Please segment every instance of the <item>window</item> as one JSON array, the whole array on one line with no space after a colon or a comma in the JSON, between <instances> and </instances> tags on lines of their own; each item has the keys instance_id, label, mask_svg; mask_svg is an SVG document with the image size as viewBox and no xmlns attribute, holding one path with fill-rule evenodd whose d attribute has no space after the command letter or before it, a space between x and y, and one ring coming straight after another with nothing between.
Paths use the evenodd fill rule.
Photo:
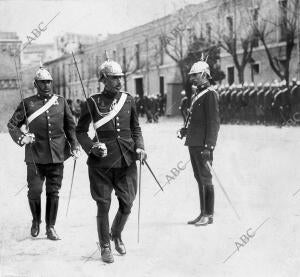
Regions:
<instances>
[{"instance_id":1,"label":"window","mask_svg":"<svg viewBox=\"0 0 300 277\"><path fill-rule=\"evenodd\" d=\"M136 64L136 68L139 69L140 67L140 48L139 44L136 44L135 46L135 50Z\"/></svg>"},{"instance_id":2,"label":"window","mask_svg":"<svg viewBox=\"0 0 300 277\"><path fill-rule=\"evenodd\" d=\"M160 84L159 89L160 87L160 95L163 96L164 94L164 77L162 76L160 76L160 81L159 79L160 83L158 84Z\"/></svg>"},{"instance_id":3,"label":"window","mask_svg":"<svg viewBox=\"0 0 300 277\"><path fill-rule=\"evenodd\" d=\"M75 68L73 72L75 73L73 73L74 75L75 82L76 81L78 81L78 75L76 70Z\"/></svg>"},{"instance_id":4,"label":"window","mask_svg":"<svg viewBox=\"0 0 300 277\"><path fill-rule=\"evenodd\" d=\"M259 9L258 7L254 7L253 9L252 7L252 20L254 25L257 26L258 26L258 15ZM254 34L253 37L251 44L252 44L252 47L258 47L259 45L259 40L258 36Z\"/></svg>"},{"instance_id":5,"label":"window","mask_svg":"<svg viewBox=\"0 0 300 277\"><path fill-rule=\"evenodd\" d=\"M231 38L233 35L233 17L231 16L227 16L226 18L228 33L228 34Z\"/></svg>"},{"instance_id":6,"label":"window","mask_svg":"<svg viewBox=\"0 0 300 277\"><path fill-rule=\"evenodd\" d=\"M92 69L93 71L97 71L99 66L100 66L100 56L97 55L96 57L94 56L90 58L95 61L95 65ZM91 66L92 65L92 61L90 61Z\"/></svg>"},{"instance_id":7,"label":"window","mask_svg":"<svg viewBox=\"0 0 300 277\"><path fill-rule=\"evenodd\" d=\"M229 85L233 84L234 82L234 67L232 66L230 67L228 67L227 70L227 80Z\"/></svg>"},{"instance_id":8,"label":"window","mask_svg":"<svg viewBox=\"0 0 300 277\"><path fill-rule=\"evenodd\" d=\"M206 23L206 38L208 42L211 42L211 29L212 31L211 23Z\"/></svg>"},{"instance_id":9,"label":"window","mask_svg":"<svg viewBox=\"0 0 300 277\"><path fill-rule=\"evenodd\" d=\"M163 39L161 36L159 39L159 51L160 65L163 65L164 63L164 44Z\"/></svg>"},{"instance_id":10,"label":"window","mask_svg":"<svg viewBox=\"0 0 300 277\"><path fill-rule=\"evenodd\" d=\"M122 53L122 58L123 70L127 71L126 70L126 48L123 48L122 51L123 55Z\"/></svg>"},{"instance_id":11,"label":"window","mask_svg":"<svg viewBox=\"0 0 300 277\"><path fill-rule=\"evenodd\" d=\"M279 26L280 24L279 33L279 40L281 41L285 40L286 36L287 22L287 0L280 0L278 1L279 5Z\"/></svg>"},{"instance_id":12,"label":"window","mask_svg":"<svg viewBox=\"0 0 300 277\"><path fill-rule=\"evenodd\" d=\"M260 68L258 63L255 63L250 66L252 66L252 70L254 74L259 74L260 72Z\"/></svg>"}]
</instances>

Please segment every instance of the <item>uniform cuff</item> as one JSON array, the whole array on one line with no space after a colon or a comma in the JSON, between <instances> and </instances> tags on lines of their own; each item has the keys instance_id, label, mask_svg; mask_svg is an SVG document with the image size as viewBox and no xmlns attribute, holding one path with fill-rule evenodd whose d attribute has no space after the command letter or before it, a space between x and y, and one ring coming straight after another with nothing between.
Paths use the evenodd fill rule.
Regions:
<instances>
[{"instance_id":1,"label":"uniform cuff","mask_svg":"<svg viewBox=\"0 0 300 277\"><path fill-rule=\"evenodd\" d=\"M204 147L209 150L214 150L215 146L207 144L205 144Z\"/></svg>"},{"instance_id":2,"label":"uniform cuff","mask_svg":"<svg viewBox=\"0 0 300 277\"><path fill-rule=\"evenodd\" d=\"M17 143L21 146L25 145L24 144L23 142L22 144L22 141L25 136L23 133L22 136L21 134L17 140Z\"/></svg>"}]
</instances>

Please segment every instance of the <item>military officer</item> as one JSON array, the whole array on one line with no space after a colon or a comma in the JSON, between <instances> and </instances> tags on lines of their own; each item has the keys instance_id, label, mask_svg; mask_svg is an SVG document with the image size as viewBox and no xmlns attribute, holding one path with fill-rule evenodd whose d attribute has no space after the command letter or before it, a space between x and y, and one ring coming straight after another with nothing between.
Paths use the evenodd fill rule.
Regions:
<instances>
[{"instance_id":1,"label":"military officer","mask_svg":"<svg viewBox=\"0 0 300 277\"><path fill-rule=\"evenodd\" d=\"M296 83L292 88L290 92L291 102L290 100L291 106L291 117L293 118L299 114L300 112L300 81L296 81ZM299 122L298 123L299 125Z\"/></svg>"},{"instance_id":2,"label":"military officer","mask_svg":"<svg viewBox=\"0 0 300 277\"><path fill-rule=\"evenodd\" d=\"M183 118L183 122L187 121L186 120L188 107L188 98L187 98L185 90L181 91L181 94L182 98L180 104L179 109Z\"/></svg>"},{"instance_id":3,"label":"military officer","mask_svg":"<svg viewBox=\"0 0 300 277\"><path fill-rule=\"evenodd\" d=\"M37 90L37 94L24 99L19 105L7 125L12 139L20 146L25 146L25 161L27 165L28 199L33 219L31 229L31 235L36 238L40 232L41 214L41 200L42 186L45 179L46 181L46 212L45 217L47 238L51 240L58 240L59 238L54 228L57 215L59 199L59 192L63 177L64 162L71 154L78 158L79 150L79 145L76 139L75 130L75 125L72 114L66 100L61 96L53 94L52 89L52 78L49 72L45 68L41 67L36 73L34 80L34 85Z\"/></svg>"},{"instance_id":4,"label":"military officer","mask_svg":"<svg viewBox=\"0 0 300 277\"><path fill-rule=\"evenodd\" d=\"M137 174L136 159L146 160L146 154L144 148L144 144L135 104L134 99L129 93L121 91L121 77L124 75L119 64L110 60L108 60L100 66L99 73L99 81L103 82L105 87L103 91L90 97L83 108L76 130L78 140L88 157L87 163L89 172L90 187L92 198L97 202L97 228L102 260L108 263L114 262L110 244L110 237L114 242L116 251L122 255L126 253L125 247L121 238L121 234L128 218L137 192ZM111 226L111 234L109 231L109 217L108 217L111 201L111 193L114 188L119 204L119 208ZM87 134L91 120L94 124L96 131L96 135L93 140Z\"/></svg>"},{"instance_id":5,"label":"military officer","mask_svg":"<svg viewBox=\"0 0 300 277\"><path fill-rule=\"evenodd\" d=\"M181 129L181 133L182 135L186 134L186 138L185 145L188 146L189 151L194 174L198 184L200 201L200 215L196 218L188 222L188 224L194 224L197 226L201 226L213 223L214 203L214 188L212 184L212 176L206 163L209 162L211 163L213 159L213 153L216 143L220 124L219 115L218 99L217 94L210 86L210 78L211 80L209 65L203 61L199 61L194 64L189 72L190 80L197 89L195 94L192 99L190 110L189 122L186 129Z\"/></svg>"}]
</instances>

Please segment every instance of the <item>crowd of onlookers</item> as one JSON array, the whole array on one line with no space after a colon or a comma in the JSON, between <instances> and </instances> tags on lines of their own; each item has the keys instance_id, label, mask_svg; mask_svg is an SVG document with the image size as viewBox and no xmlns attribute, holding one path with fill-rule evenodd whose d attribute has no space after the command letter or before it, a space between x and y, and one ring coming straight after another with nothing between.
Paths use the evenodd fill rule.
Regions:
<instances>
[{"instance_id":1,"label":"crowd of onlookers","mask_svg":"<svg viewBox=\"0 0 300 277\"><path fill-rule=\"evenodd\" d=\"M166 95L162 96L159 94L156 95L144 96L141 97L138 95L135 96L135 100L136 104L137 112L139 116L144 117L145 114L146 116L146 123L158 123L159 119L160 116L164 116L165 115L166 105Z\"/></svg>"}]
</instances>

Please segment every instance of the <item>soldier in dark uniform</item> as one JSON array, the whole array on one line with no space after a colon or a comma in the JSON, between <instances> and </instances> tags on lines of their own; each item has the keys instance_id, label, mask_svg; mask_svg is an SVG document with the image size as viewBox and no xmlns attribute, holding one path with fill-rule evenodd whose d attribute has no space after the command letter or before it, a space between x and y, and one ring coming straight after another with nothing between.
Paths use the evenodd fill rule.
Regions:
<instances>
[{"instance_id":1,"label":"soldier in dark uniform","mask_svg":"<svg viewBox=\"0 0 300 277\"><path fill-rule=\"evenodd\" d=\"M293 118L296 116L300 113L300 81L296 81L296 83L291 89L290 94L291 102L290 100L291 106L291 118L295 119ZM299 124L299 121L297 121L297 124Z\"/></svg>"},{"instance_id":2,"label":"soldier in dark uniform","mask_svg":"<svg viewBox=\"0 0 300 277\"><path fill-rule=\"evenodd\" d=\"M201 212L199 216L193 220L189 221L188 224L194 224L197 226L207 225L213 223L214 203L214 188L212 184L212 176L206 163L209 162L211 163L213 159L213 151L215 147L217 139L220 123L219 117L218 98L217 94L210 86L210 74L209 65L203 61L199 61L193 65L189 73L191 82L193 83L193 86L197 87L196 92L192 99L190 110L190 116L188 125L186 129L181 129L181 138L186 134L186 138L185 145L188 146L192 165L195 177L198 183L200 202L200 208Z\"/></svg>"},{"instance_id":3,"label":"soldier in dark uniform","mask_svg":"<svg viewBox=\"0 0 300 277\"><path fill-rule=\"evenodd\" d=\"M75 134L75 123L67 101L62 97L52 93L52 78L49 72L45 69L41 67L36 74L34 84L37 90L37 95L26 98L17 108L7 125L12 139L20 146L26 145L25 150L25 161L27 165L28 198L33 220L32 219L31 235L34 237L38 236L40 230L41 216L41 196L43 183L46 178L46 213L45 217L47 238L51 240L58 240L59 238L54 228L58 211L59 193L63 177L64 160L69 157L71 153L77 158L79 151L79 146Z\"/></svg>"},{"instance_id":4,"label":"soldier in dark uniform","mask_svg":"<svg viewBox=\"0 0 300 277\"><path fill-rule=\"evenodd\" d=\"M103 262L112 263L114 259L111 251L110 238L114 241L116 251L123 255L127 252L121 238L121 234L130 213L137 190L137 175L136 158L146 160L146 154L144 150L144 144L135 104L134 99L129 93L120 91L121 85L122 70L119 64L113 61L108 60L100 66L99 75L99 79L105 86L103 91L90 97L82 111L76 130L78 140L88 157L87 161L89 173L90 187L92 198L96 201L98 209L97 216L97 228L101 251L101 255ZM109 217L108 217L111 201L111 194L114 189L119 202L119 208L111 226L111 235L109 229ZM96 137L92 140L88 135L88 131L91 120L91 116L88 109L90 109L99 141L98 142Z\"/></svg>"},{"instance_id":5,"label":"soldier in dark uniform","mask_svg":"<svg viewBox=\"0 0 300 277\"><path fill-rule=\"evenodd\" d=\"M183 122L185 123L187 117L188 111L188 99L184 90L181 92L182 98L180 104L179 109L183 118Z\"/></svg>"},{"instance_id":6,"label":"soldier in dark uniform","mask_svg":"<svg viewBox=\"0 0 300 277\"><path fill-rule=\"evenodd\" d=\"M263 85L264 84L260 83L258 85L258 90L256 94L256 106L255 113L257 121L257 123L261 124L263 122L264 114L264 94L269 86L267 83Z\"/></svg>"},{"instance_id":7,"label":"soldier in dark uniform","mask_svg":"<svg viewBox=\"0 0 300 277\"><path fill-rule=\"evenodd\" d=\"M274 98L273 93L274 88L275 90L275 85L272 83L269 88L264 94L264 117L264 124L267 125L271 124L273 123L272 108L272 103Z\"/></svg>"},{"instance_id":8,"label":"soldier in dark uniform","mask_svg":"<svg viewBox=\"0 0 300 277\"><path fill-rule=\"evenodd\" d=\"M276 116L279 126L281 126L285 124L289 118L290 105L289 104L289 94L288 89L286 86L286 82L285 80L280 83L280 88L279 88L277 93L274 96L274 100L272 104L276 112Z\"/></svg>"}]
</instances>

